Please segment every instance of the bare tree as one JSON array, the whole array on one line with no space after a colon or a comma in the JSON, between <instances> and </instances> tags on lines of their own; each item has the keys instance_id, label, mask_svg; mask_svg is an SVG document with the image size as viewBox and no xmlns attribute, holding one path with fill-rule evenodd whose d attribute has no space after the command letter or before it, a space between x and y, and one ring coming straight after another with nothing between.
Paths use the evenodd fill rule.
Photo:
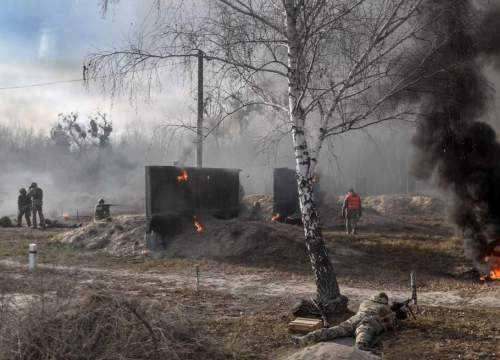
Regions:
<instances>
[{"instance_id":1,"label":"bare tree","mask_svg":"<svg viewBox=\"0 0 500 360\"><path fill-rule=\"evenodd\" d=\"M91 147L95 147L102 151L110 145L110 137L113 130L112 123L107 118L106 114L98 111L95 115L88 116L88 126L81 123L79 114L73 112L64 114L62 113L58 115L58 121L52 127L50 131L50 137L56 146L62 147L70 150L74 150L79 153L83 153Z\"/></svg>"},{"instance_id":2,"label":"bare tree","mask_svg":"<svg viewBox=\"0 0 500 360\"><path fill-rule=\"evenodd\" d=\"M146 90L150 89L153 80L158 80L158 70L165 66L187 65L188 70L196 58L198 49L202 49L209 68L206 73L216 85L213 97L221 100L221 104L231 104L230 109L225 108L221 121L240 110L258 107L284 114L293 142L296 165L296 175L307 250L316 280L318 302L327 312L345 309L347 299L340 293L335 272L324 243L313 197L313 179L323 144L328 137L393 119L405 119L414 115L409 107L404 107L395 101L399 94L408 90L419 74L418 68L401 70L400 63L412 56L412 51L426 25L418 20L418 11L424 0L194 0L176 1L172 0L159 7L165 14L123 47L90 54L85 62L86 77L90 80L102 80L106 89L114 95L126 89L137 92L140 81L146 79ZM428 46L431 53L436 46Z\"/></svg>"}]
</instances>

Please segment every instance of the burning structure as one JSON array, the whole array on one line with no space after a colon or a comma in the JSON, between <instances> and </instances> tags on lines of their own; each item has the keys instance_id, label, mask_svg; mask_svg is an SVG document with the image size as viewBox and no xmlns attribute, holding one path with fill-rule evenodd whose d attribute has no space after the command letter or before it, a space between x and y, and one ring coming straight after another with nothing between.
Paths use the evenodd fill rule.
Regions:
<instances>
[{"instance_id":1,"label":"burning structure","mask_svg":"<svg viewBox=\"0 0 500 360\"><path fill-rule=\"evenodd\" d=\"M273 214L271 218L272 221L284 222L292 224L297 224L301 223L301 217L298 190L295 170L287 168L275 168L273 172ZM318 206L321 201L322 194L319 181L319 174L314 179L314 187L315 201Z\"/></svg>"},{"instance_id":2,"label":"burning structure","mask_svg":"<svg viewBox=\"0 0 500 360\"><path fill-rule=\"evenodd\" d=\"M193 226L193 231L202 232L203 226L199 216L210 216L227 219L238 216L240 205L240 196L239 169L187 168L181 168L173 166L146 166L146 217L147 221L146 232L147 245L150 250L162 249L166 246L169 235L174 235L186 226Z\"/></svg>"},{"instance_id":3,"label":"burning structure","mask_svg":"<svg viewBox=\"0 0 500 360\"><path fill-rule=\"evenodd\" d=\"M298 217L300 214L300 209L298 191L295 175L295 170L286 168L275 168L273 172L273 212L272 221L276 221L285 222L288 217L293 216Z\"/></svg>"}]
</instances>

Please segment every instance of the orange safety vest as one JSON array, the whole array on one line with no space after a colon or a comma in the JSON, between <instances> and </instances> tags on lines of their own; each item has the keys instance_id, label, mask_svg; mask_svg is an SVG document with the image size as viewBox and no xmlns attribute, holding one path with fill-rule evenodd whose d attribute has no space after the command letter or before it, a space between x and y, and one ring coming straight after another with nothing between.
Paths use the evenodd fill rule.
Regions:
<instances>
[{"instance_id":1,"label":"orange safety vest","mask_svg":"<svg viewBox=\"0 0 500 360\"><path fill-rule=\"evenodd\" d=\"M355 210L359 210L361 206L361 201L360 197L356 194L354 194L350 193L352 194L348 194L346 198L346 205L347 209Z\"/></svg>"}]
</instances>

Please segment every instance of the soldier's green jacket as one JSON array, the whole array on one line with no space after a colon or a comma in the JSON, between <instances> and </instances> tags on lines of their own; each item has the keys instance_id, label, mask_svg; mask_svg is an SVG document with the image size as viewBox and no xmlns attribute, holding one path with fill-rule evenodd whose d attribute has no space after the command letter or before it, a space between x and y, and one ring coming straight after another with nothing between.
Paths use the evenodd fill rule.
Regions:
<instances>
[{"instance_id":1,"label":"soldier's green jacket","mask_svg":"<svg viewBox=\"0 0 500 360\"><path fill-rule=\"evenodd\" d=\"M314 343L331 340L341 337L355 337L357 347L362 348L366 348L371 345L375 337L384 331L394 328L396 325L396 318L395 313L391 310L387 300L375 295L372 299L366 300L361 303L358 312L352 317L338 325L333 327L317 330L297 339L299 345L303 346Z\"/></svg>"}]
</instances>

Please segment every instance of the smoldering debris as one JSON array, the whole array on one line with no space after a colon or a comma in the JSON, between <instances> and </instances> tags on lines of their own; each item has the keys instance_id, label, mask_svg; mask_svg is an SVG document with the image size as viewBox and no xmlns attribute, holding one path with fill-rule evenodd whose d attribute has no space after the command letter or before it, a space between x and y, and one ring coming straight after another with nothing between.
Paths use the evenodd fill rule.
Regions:
<instances>
[{"instance_id":1,"label":"smoldering debris","mask_svg":"<svg viewBox=\"0 0 500 360\"><path fill-rule=\"evenodd\" d=\"M428 0L426 11L421 14L422 22L439 15L440 21L436 21L426 36L426 41L421 43L420 51L412 60L412 64L420 63L418 79L409 93L408 101L421 100L422 120L419 124L413 142L417 149L414 172L421 180L435 176L441 188L448 190L454 195L452 218L464 234L467 255L478 264L487 256L488 244L500 238L500 145L491 126L481 120L487 110L492 91L481 71L480 62L500 59L500 6L489 3L479 7L476 2L466 0Z\"/></svg>"}]
</instances>

